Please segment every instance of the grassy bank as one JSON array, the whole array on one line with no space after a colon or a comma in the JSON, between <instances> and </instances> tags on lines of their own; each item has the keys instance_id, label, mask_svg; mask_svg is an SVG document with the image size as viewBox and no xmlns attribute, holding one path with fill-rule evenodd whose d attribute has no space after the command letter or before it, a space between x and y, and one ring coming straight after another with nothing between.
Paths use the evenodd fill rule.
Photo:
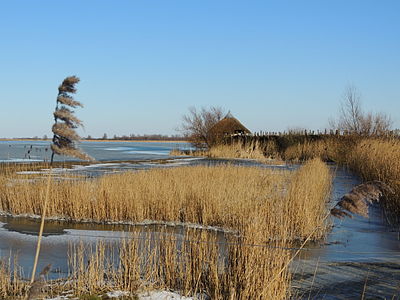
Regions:
<instances>
[{"instance_id":1,"label":"grassy bank","mask_svg":"<svg viewBox=\"0 0 400 300\"><path fill-rule=\"evenodd\" d=\"M92 292L98 293L114 288L132 291L144 289L174 289L188 295L204 292L214 299L286 299L289 293L289 274L286 268L290 258L289 252L282 249L295 239L317 239L325 235L327 210L325 205L330 189L331 177L325 164L318 159L310 161L296 171L279 171L250 167L223 166L207 167L203 166L168 169L158 169L105 176L97 179L53 181L50 192L51 198L48 214L73 220L88 219L98 221L121 221L138 222L148 219L162 221L185 222L222 227L236 231L238 235L228 235L228 244L224 245L227 254L225 262L221 264L220 245L215 242L215 234L207 231L192 231L179 257L176 253L176 240L166 237L159 246L144 247L134 240L127 242L115 256L119 263L109 262L118 268L113 270L102 255L105 250L97 249L87 265L84 250L75 249L72 253L74 271L70 285L77 295ZM45 186L45 179L26 180L10 171L0 176L0 210L14 214L40 214ZM12 291L12 286L19 282L14 280L11 284L5 278L2 290Z\"/></svg>"}]
</instances>

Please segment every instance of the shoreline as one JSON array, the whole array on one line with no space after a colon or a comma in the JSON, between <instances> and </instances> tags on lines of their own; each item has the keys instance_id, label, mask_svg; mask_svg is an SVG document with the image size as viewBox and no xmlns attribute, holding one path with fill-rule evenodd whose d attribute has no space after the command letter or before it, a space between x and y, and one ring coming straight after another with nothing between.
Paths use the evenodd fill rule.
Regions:
<instances>
[{"instance_id":1,"label":"shoreline","mask_svg":"<svg viewBox=\"0 0 400 300\"><path fill-rule=\"evenodd\" d=\"M160 143L189 143L189 141L183 140L108 140L98 139L100 140L94 139L88 140L84 139L86 140L82 140L79 142L136 142L147 143L145 142L151 143L155 143L159 142ZM37 139L17 138L0 138L0 142L15 141L20 141L33 142L42 141L51 142L51 139L43 140L45 139Z\"/></svg>"}]
</instances>

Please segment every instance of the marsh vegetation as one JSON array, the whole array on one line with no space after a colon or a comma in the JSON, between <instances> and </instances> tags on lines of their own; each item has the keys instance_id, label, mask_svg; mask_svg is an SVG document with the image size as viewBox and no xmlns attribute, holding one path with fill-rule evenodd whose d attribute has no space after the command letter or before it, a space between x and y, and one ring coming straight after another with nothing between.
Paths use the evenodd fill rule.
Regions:
<instances>
[{"instance_id":1,"label":"marsh vegetation","mask_svg":"<svg viewBox=\"0 0 400 300\"><path fill-rule=\"evenodd\" d=\"M296 241L315 240L325 236L327 228L327 212L326 201L330 191L331 175L327 166L319 158L310 161L295 171L275 170L252 167L241 167L228 165L185 167L170 169L158 169L104 176L96 179L54 180L51 185L48 215L76 221L82 220L101 222L113 221L124 222L139 222L147 219L184 224L191 223L222 228L230 232L224 245L227 254L221 264L220 244L215 242L215 236L206 230L193 230L182 245L177 245L176 238L166 236L157 245L153 243L145 256L137 241L126 241L117 253L111 256L117 260L107 261L108 257L103 256L105 245L98 245L98 249L84 255L84 249L70 249L74 263L71 274L74 280L70 282L75 293L82 294L92 291L100 293L108 289L115 288L136 292L144 288L145 283L150 284L151 289L174 289L189 295L203 293L214 299L285 299L290 293L289 284L290 274L287 268L291 258L289 251L284 249ZM46 183L41 177L34 178L16 174L10 170L1 174L0 210L13 214L40 215ZM3 293L13 293L14 282L20 284L18 280L8 281L4 278ZM95 255L87 260L87 255ZM106 277L111 280L99 280Z\"/></svg>"}]
</instances>

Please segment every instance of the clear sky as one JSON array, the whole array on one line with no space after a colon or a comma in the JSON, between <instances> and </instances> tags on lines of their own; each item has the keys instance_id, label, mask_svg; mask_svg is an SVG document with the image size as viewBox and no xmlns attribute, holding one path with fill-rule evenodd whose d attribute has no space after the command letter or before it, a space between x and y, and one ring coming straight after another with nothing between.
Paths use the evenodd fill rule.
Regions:
<instances>
[{"instance_id":1,"label":"clear sky","mask_svg":"<svg viewBox=\"0 0 400 300\"><path fill-rule=\"evenodd\" d=\"M0 137L24 137L49 135L58 86L67 75L76 75L81 78L76 99L84 103L86 108L77 110L77 116L84 120L85 130L81 134L91 136L153 133L174 134L189 106L221 106L230 111L252 131L273 131L296 127L319 129L327 127L329 117L337 115L340 100L346 85L352 83L360 90L365 110L380 111L390 114L396 127L400 126L400 1L261 1L225 1L221 0L181 1L86 0L76 1L13 0L0 2Z\"/></svg>"}]
</instances>

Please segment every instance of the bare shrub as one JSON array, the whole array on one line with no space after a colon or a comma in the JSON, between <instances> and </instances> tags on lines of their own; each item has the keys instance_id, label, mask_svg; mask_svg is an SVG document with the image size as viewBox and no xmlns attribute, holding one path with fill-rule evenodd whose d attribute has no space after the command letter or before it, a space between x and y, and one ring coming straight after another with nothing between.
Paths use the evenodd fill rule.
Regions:
<instances>
[{"instance_id":1,"label":"bare shrub","mask_svg":"<svg viewBox=\"0 0 400 300\"><path fill-rule=\"evenodd\" d=\"M220 107L211 106L213 107L207 108L203 107L199 110L194 107L190 107L188 113L182 117L182 124L180 129L193 145L199 148L202 148L211 146L211 137L209 133L210 129L218 122L222 119L226 112Z\"/></svg>"},{"instance_id":2,"label":"bare shrub","mask_svg":"<svg viewBox=\"0 0 400 300\"><path fill-rule=\"evenodd\" d=\"M384 113L375 113L371 112L365 113L362 108L361 95L360 93L354 85L348 85L345 90L341 104L338 120L330 120L330 126L334 129L352 134L367 135L365 136L374 135L382 135L388 132L391 128L393 123L390 117Z\"/></svg>"}]
</instances>

